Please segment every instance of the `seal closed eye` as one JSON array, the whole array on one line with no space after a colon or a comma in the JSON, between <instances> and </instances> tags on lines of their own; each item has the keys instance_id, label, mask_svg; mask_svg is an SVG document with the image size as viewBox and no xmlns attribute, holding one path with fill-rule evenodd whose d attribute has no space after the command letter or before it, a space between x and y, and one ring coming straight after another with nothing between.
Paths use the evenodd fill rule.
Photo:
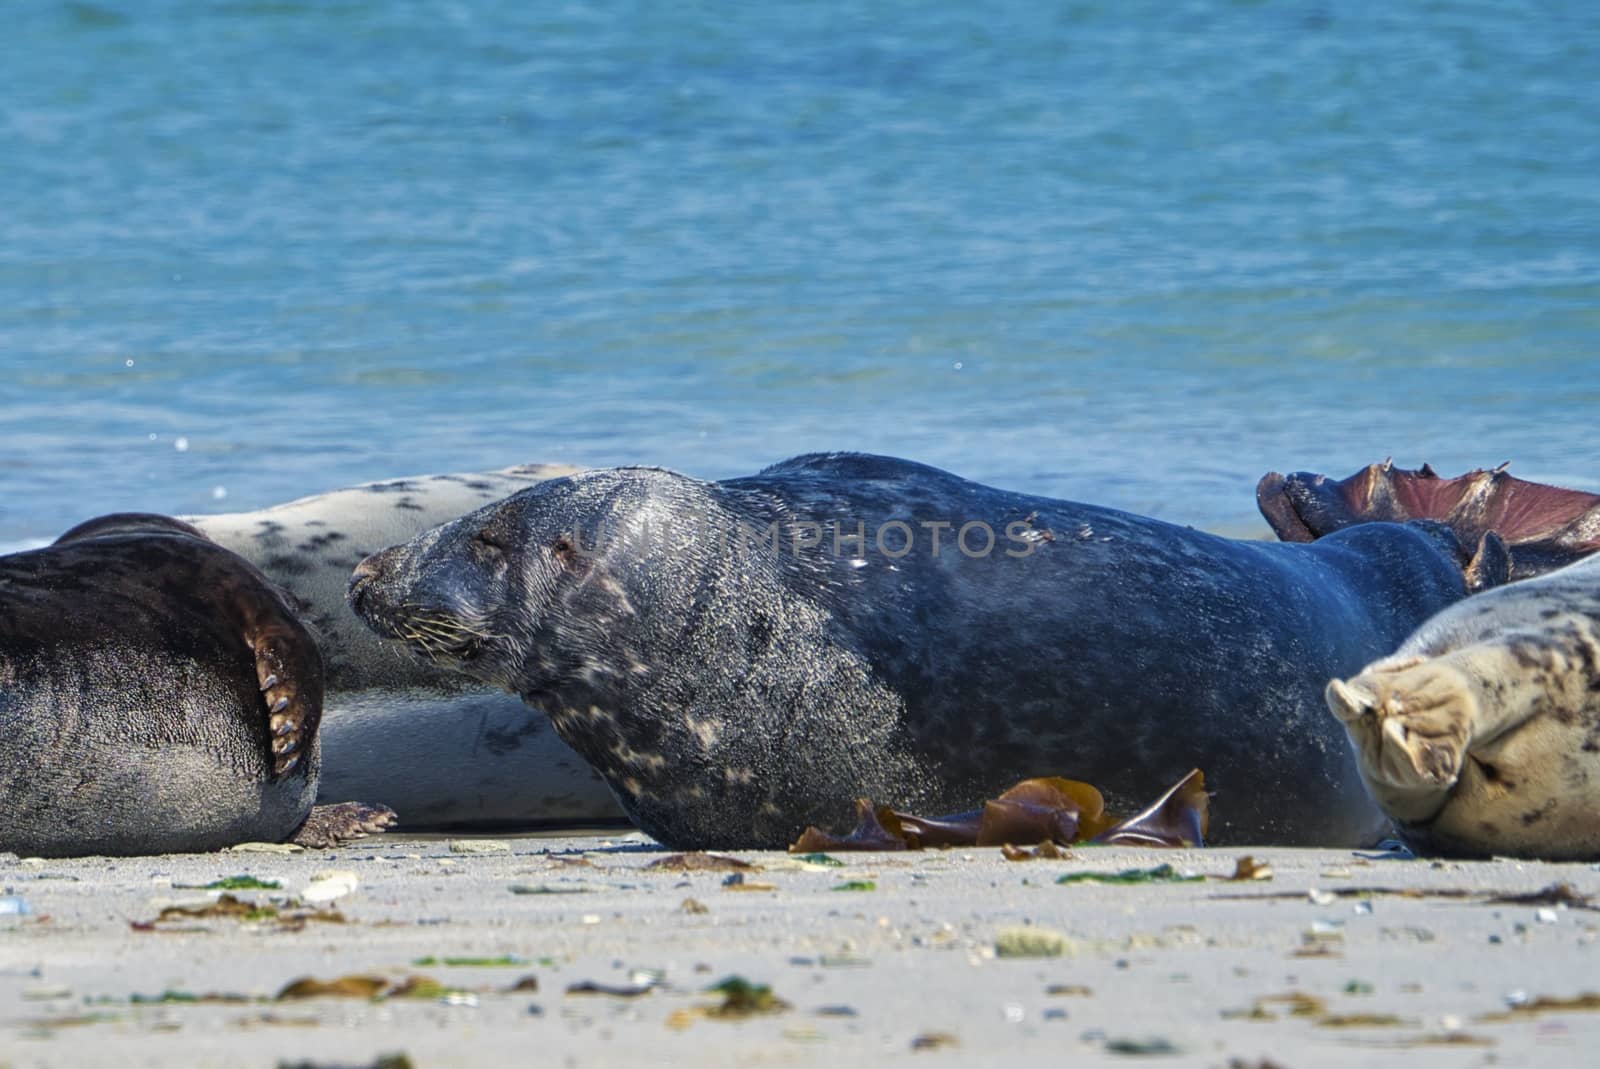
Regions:
<instances>
[{"instance_id":1,"label":"seal closed eye","mask_svg":"<svg viewBox=\"0 0 1600 1069\"><path fill-rule=\"evenodd\" d=\"M294 839L308 845L327 845L387 827L394 815L384 807L355 803L313 810L320 763L317 733L323 694L322 662L314 639L260 571L181 521L148 514L116 514L80 524L47 548L0 557L0 811L0 849L46 856L204 851L243 841Z\"/></svg>"}]
</instances>

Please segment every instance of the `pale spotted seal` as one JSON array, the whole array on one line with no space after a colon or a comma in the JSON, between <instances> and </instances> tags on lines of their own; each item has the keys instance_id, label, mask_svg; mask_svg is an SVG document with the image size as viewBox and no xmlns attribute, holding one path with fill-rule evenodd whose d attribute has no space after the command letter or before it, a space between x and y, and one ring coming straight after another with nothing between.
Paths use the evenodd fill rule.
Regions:
<instances>
[{"instance_id":1,"label":"pale spotted seal","mask_svg":"<svg viewBox=\"0 0 1600 1069\"><path fill-rule=\"evenodd\" d=\"M1453 534L1437 524L1358 525L1308 545L1233 540L1101 507L995 490L920 464L885 457L833 454L798 457L750 477L711 483L656 469L606 469L549 481L366 559L351 579L351 606L377 632L404 640L417 654L513 690L548 712L559 734L602 772L640 828L671 846L780 846L807 825L844 826L858 795L900 808L959 810L1027 775L1069 774L1103 787L1112 806L1130 810L1199 764L1214 791L1214 840L1330 845L1362 843L1386 826L1321 698L1325 682L1389 650L1426 618L1465 595L1464 567L1487 586L1490 551L1470 565Z\"/></svg>"},{"instance_id":2,"label":"pale spotted seal","mask_svg":"<svg viewBox=\"0 0 1600 1069\"><path fill-rule=\"evenodd\" d=\"M1590 558L1552 573L1475 596L1432 617L1395 652L1346 681L1334 680L1327 688L1328 705L1348 731L1373 797L1419 847L1443 852L1569 859L1600 858L1600 558Z\"/></svg>"},{"instance_id":3,"label":"pale spotted seal","mask_svg":"<svg viewBox=\"0 0 1600 1069\"><path fill-rule=\"evenodd\" d=\"M248 840L285 840L324 846L386 827L394 815L383 807L351 804L313 809L320 761L317 731L322 699L322 664L316 645L287 604L257 569L180 521L144 514L117 514L80 524L49 547L0 557L0 849L45 856L206 851Z\"/></svg>"},{"instance_id":4,"label":"pale spotted seal","mask_svg":"<svg viewBox=\"0 0 1600 1069\"><path fill-rule=\"evenodd\" d=\"M405 828L488 829L556 825L620 823L625 818L598 776L516 697L414 659L384 645L350 613L343 597L352 567L369 553L549 478L578 470L558 465L528 464L496 471L394 478L328 492L253 512L185 517L212 539L252 561L294 598L297 606L316 629L327 669L321 801L381 797L396 809Z\"/></svg>"}]
</instances>

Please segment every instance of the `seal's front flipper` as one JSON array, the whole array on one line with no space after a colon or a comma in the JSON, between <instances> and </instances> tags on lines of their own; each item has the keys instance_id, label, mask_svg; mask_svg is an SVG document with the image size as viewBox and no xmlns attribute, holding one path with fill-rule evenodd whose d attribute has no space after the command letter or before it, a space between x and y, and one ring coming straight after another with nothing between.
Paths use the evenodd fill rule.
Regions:
<instances>
[{"instance_id":1,"label":"seal's front flipper","mask_svg":"<svg viewBox=\"0 0 1600 1069\"><path fill-rule=\"evenodd\" d=\"M288 841L310 848L332 847L387 830L397 822L397 814L386 806L354 802L314 806L305 822Z\"/></svg>"},{"instance_id":2,"label":"seal's front flipper","mask_svg":"<svg viewBox=\"0 0 1600 1069\"><path fill-rule=\"evenodd\" d=\"M1332 680L1324 693L1330 711L1343 723L1354 745L1364 780L1375 799L1392 817L1409 823L1429 820L1443 806L1460 775L1478 705L1470 681L1452 667L1430 660L1398 662L1393 666L1375 665L1351 681Z\"/></svg>"},{"instance_id":3,"label":"seal's front flipper","mask_svg":"<svg viewBox=\"0 0 1600 1069\"><path fill-rule=\"evenodd\" d=\"M301 678L295 654L295 637L279 629L264 628L248 638L253 649L258 683L265 704L275 774L282 775L297 765L316 727L316 713L302 693Z\"/></svg>"}]
</instances>

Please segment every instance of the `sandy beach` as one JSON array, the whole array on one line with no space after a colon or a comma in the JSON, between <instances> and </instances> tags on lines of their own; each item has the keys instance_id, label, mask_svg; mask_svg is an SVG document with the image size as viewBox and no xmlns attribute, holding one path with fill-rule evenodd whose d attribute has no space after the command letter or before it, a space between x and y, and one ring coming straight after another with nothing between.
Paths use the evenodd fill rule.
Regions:
<instances>
[{"instance_id":1,"label":"sandy beach","mask_svg":"<svg viewBox=\"0 0 1600 1069\"><path fill-rule=\"evenodd\" d=\"M1581 1064L1600 1034L1600 918L1583 900L1600 892L1600 874L1592 865L1395 860L1333 850L1251 850L1270 878L1230 881L1245 850L1076 849L1071 859L1007 860L995 849L840 855L807 861L776 853L737 853L751 868L681 869L654 843L635 836L466 840L385 837L326 853L243 852L120 859L0 859L0 1066L440 1066L1020 1064L1022 1057L1203 1066L1482 1065ZM1123 885L1080 878L1167 865L1171 875ZM244 876L231 891L203 885Z\"/></svg>"}]
</instances>

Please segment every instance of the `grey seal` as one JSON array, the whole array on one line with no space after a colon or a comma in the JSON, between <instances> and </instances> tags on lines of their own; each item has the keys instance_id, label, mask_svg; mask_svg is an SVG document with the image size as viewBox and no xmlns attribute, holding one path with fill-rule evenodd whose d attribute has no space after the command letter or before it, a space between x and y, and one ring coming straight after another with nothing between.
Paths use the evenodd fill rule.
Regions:
<instances>
[{"instance_id":1,"label":"grey seal","mask_svg":"<svg viewBox=\"0 0 1600 1069\"><path fill-rule=\"evenodd\" d=\"M394 815L382 807L357 804L313 809L320 763L317 733L322 701L322 663L315 642L283 598L253 566L178 520L146 514L117 514L82 523L50 546L0 558L0 849L38 855L133 854L206 851L253 839L327 845L386 827Z\"/></svg>"},{"instance_id":2,"label":"grey seal","mask_svg":"<svg viewBox=\"0 0 1600 1069\"><path fill-rule=\"evenodd\" d=\"M1563 569L1473 597L1430 618L1394 652L1347 680L1334 679L1327 687L1328 706L1349 733L1365 781L1376 800L1418 847L1436 852L1569 859L1600 858L1600 558L1592 557Z\"/></svg>"},{"instance_id":3,"label":"grey seal","mask_svg":"<svg viewBox=\"0 0 1600 1069\"><path fill-rule=\"evenodd\" d=\"M1109 805L1130 811L1199 764L1214 790L1214 841L1330 845L1368 842L1386 826L1321 695L1326 681L1391 650L1426 618L1467 594L1465 571L1492 585L1493 538L1468 554L1442 525L1369 523L1305 545L1229 539L1111 509L998 490L914 462L852 453L801 456L749 477L707 483L657 468L606 469L548 481L365 559L351 578L350 603L369 626L427 659L510 689L548 713L558 733L605 776L625 810L646 833L671 846L783 846L806 825L844 826L859 795L898 808L958 811L1026 776L1065 773L1101 786Z\"/></svg>"},{"instance_id":4,"label":"grey seal","mask_svg":"<svg viewBox=\"0 0 1600 1069\"><path fill-rule=\"evenodd\" d=\"M326 667L321 800L327 802L383 797L407 829L498 829L552 825L608 825L626 820L602 780L540 718L530 717L520 699L387 648L349 612L344 595L352 567L370 553L549 478L578 471L562 465L526 464L495 471L396 477L318 494L256 511L184 517L210 538L251 561L292 597L296 607L315 627Z\"/></svg>"}]
</instances>

